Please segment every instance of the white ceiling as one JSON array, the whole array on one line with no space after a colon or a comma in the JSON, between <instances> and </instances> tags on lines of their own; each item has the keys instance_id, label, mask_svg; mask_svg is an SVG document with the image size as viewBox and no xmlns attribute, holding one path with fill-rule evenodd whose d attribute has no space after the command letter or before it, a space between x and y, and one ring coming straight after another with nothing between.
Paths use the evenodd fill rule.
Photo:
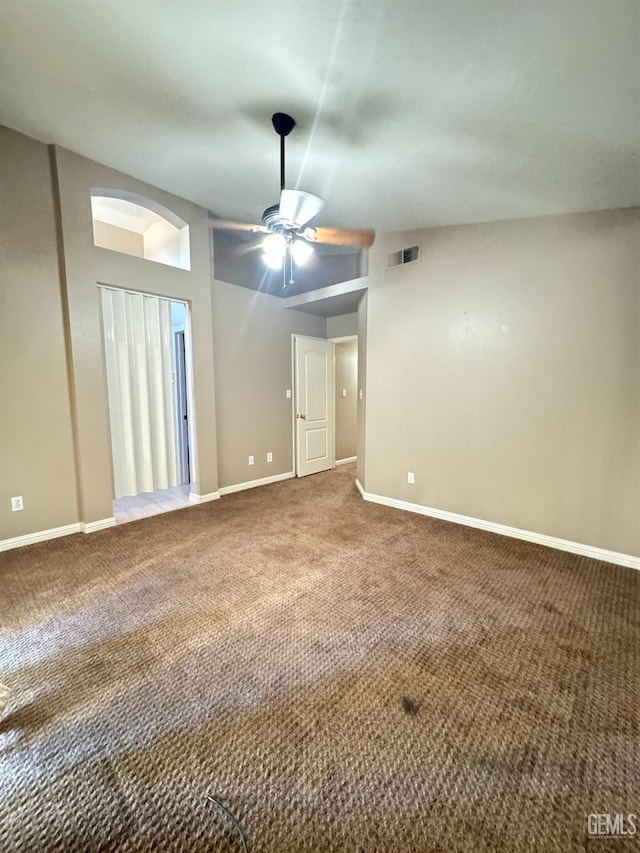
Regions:
<instances>
[{"instance_id":1,"label":"white ceiling","mask_svg":"<svg viewBox=\"0 0 640 853\"><path fill-rule=\"evenodd\" d=\"M218 215L258 222L263 208L278 201L278 140L269 123L272 111L288 111L299 121L288 143L288 185L319 194L327 201L319 224L400 229L640 204L638 153L640 133L640 3L635 0L251 0L0 0L0 122L48 142L55 142L210 208Z\"/></svg>"}]
</instances>

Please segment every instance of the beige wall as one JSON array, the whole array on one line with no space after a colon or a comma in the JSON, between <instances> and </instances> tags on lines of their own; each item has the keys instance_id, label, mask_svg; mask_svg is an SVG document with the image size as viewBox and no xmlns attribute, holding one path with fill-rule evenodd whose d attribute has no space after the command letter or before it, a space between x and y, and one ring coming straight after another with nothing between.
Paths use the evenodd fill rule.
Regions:
<instances>
[{"instance_id":1,"label":"beige wall","mask_svg":"<svg viewBox=\"0 0 640 853\"><path fill-rule=\"evenodd\" d=\"M340 460L355 457L357 453L357 353L358 346L357 341L335 343L335 459ZM344 390L347 396L342 396Z\"/></svg>"},{"instance_id":2,"label":"beige wall","mask_svg":"<svg viewBox=\"0 0 640 853\"><path fill-rule=\"evenodd\" d=\"M107 398L104 372L98 284L121 287L187 301L191 309L199 480L193 490L204 494L218 489L213 332L216 323L216 352L220 357L220 398L224 403L217 425L221 440L222 486L292 470L291 402L284 394L291 385L291 333L326 336L326 319L285 309L280 299L211 280L210 245L206 211L65 150L52 149L9 131L2 131L2 197L9 200L1 233L5 239L2 273L2 412L16 412L16 419L3 417L0 453L2 493L1 540L73 523L99 521L111 515L112 480ZM93 246L90 193L93 186L123 190L146 196L175 211L190 226L192 273ZM23 494L26 510L18 514L9 512L9 496ZM64 238L57 253L55 209ZM251 452L257 459L250 471L245 459ZM266 464L267 449L274 454L274 463ZM217 311L212 311L212 289L217 298Z\"/></svg>"},{"instance_id":3,"label":"beige wall","mask_svg":"<svg viewBox=\"0 0 640 853\"><path fill-rule=\"evenodd\" d=\"M380 235L369 255L368 327L367 332L366 491L624 553L640 556L640 331L639 327L640 211L635 209ZM417 242L422 243L422 260L414 265L386 272L387 253ZM407 471L415 471L416 485L407 485Z\"/></svg>"},{"instance_id":4,"label":"beige wall","mask_svg":"<svg viewBox=\"0 0 640 853\"><path fill-rule=\"evenodd\" d=\"M97 220L93 220L93 236L95 245L133 255L141 258L145 256L143 235L139 233L104 222Z\"/></svg>"},{"instance_id":5,"label":"beige wall","mask_svg":"<svg viewBox=\"0 0 640 853\"><path fill-rule=\"evenodd\" d=\"M293 471L292 436L292 401L286 397L286 389L292 389L292 333L320 337L326 337L326 322L324 318L285 308L280 298L217 280L213 284L213 315L217 424L220 487L227 486ZM273 463L266 463L266 453L273 452ZM248 466L248 455L256 457L254 466Z\"/></svg>"},{"instance_id":6,"label":"beige wall","mask_svg":"<svg viewBox=\"0 0 640 853\"><path fill-rule=\"evenodd\" d=\"M204 495L217 490L217 464L211 312L211 262L207 212L197 206L56 146L55 157L63 236L63 253L66 275L76 426L76 463L78 474L81 519L88 523L112 516L112 482L110 436L98 285L103 284L188 301L191 313L195 420L197 443L194 455L195 480L191 490ZM192 271L180 270L161 264L97 247L93 245L90 193L92 187L129 191L151 199L173 211L190 225Z\"/></svg>"},{"instance_id":7,"label":"beige wall","mask_svg":"<svg viewBox=\"0 0 640 853\"><path fill-rule=\"evenodd\" d=\"M358 317L357 312L345 314L327 318L327 338L334 338L352 336L358 335Z\"/></svg>"},{"instance_id":8,"label":"beige wall","mask_svg":"<svg viewBox=\"0 0 640 853\"><path fill-rule=\"evenodd\" d=\"M368 291L362 297L358 306L358 321L357 325L358 343L358 350L357 361L358 369L357 386L358 390L357 413L357 478L363 488L366 489L366 470L365 459L367 388L367 337L368 317L367 313L368 303Z\"/></svg>"},{"instance_id":9,"label":"beige wall","mask_svg":"<svg viewBox=\"0 0 640 853\"><path fill-rule=\"evenodd\" d=\"M358 371L358 477L367 491L620 552L640 555L640 309L639 282L640 211L636 209L379 235L369 257L369 289L357 313ZM292 471L291 373L291 333L324 337L340 323L284 308L278 298L212 279L207 211L59 148L54 149L64 240L62 293L55 223L56 204L47 146L0 128L0 177L2 260L0 267L0 540L111 515L111 461L98 294L98 282L188 301L192 316L199 493L209 493L223 486ZM93 246L89 193L92 186L123 189L153 198L189 223L192 240L192 273ZM387 272L387 254L415 242L423 244L421 262ZM26 510L12 514L8 498L22 494ZM414 487L405 482L409 469L417 474Z\"/></svg>"},{"instance_id":10,"label":"beige wall","mask_svg":"<svg viewBox=\"0 0 640 853\"><path fill-rule=\"evenodd\" d=\"M78 518L60 281L57 255L53 197L47 146L4 128L0 129L0 540L78 522ZM23 496L25 509L19 512L10 512L10 496Z\"/></svg>"}]
</instances>

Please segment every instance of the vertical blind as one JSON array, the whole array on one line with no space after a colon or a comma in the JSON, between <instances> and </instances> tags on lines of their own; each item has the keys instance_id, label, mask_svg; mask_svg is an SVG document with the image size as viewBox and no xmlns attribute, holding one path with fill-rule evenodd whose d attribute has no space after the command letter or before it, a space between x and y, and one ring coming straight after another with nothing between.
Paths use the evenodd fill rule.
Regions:
<instances>
[{"instance_id":1,"label":"vertical blind","mask_svg":"<svg viewBox=\"0 0 640 853\"><path fill-rule=\"evenodd\" d=\"M103 323L111 432L115 498L176 486L178 482L173 393L172 336L170 302L160 298L102 287Z\"/></svg>"}]
</instances>

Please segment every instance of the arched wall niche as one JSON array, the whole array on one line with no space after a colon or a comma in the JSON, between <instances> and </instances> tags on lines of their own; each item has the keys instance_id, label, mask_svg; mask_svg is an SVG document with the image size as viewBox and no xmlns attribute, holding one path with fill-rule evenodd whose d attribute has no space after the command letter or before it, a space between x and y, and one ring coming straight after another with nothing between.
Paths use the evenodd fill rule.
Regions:
<instances>
[{"instance_id":1,"label":"arched wall niche","mask_svg":"<svg viewBox=\"0 0 640 853\"><path fill-rule=\"evenodd\" d=\"M190 256L189 225L172 211L157 202L129 191L99 188L91 188L91 203L94 244L99 247L135 256L181 269L191 270Z\"/></svg>"}]
</instances>

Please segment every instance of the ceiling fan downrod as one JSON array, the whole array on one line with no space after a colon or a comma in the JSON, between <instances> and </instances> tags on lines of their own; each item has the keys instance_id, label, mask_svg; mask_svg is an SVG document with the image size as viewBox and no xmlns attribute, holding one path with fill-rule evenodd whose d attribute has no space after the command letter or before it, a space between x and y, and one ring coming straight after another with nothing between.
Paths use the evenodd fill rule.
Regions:
<instances>
[{"instance_id":1,"label":"ceiling fan downrod","mask_svg":"<svg viewBox=\"0 0 640 853\"><path fill-rule=\"evenodd\" d=\"M276 132L280 137L280 192L285 188L285 137L288 136L296 124L295 120L287 114L278 112L272 115L272 123Z\"/></svg>"}]
</instances>

